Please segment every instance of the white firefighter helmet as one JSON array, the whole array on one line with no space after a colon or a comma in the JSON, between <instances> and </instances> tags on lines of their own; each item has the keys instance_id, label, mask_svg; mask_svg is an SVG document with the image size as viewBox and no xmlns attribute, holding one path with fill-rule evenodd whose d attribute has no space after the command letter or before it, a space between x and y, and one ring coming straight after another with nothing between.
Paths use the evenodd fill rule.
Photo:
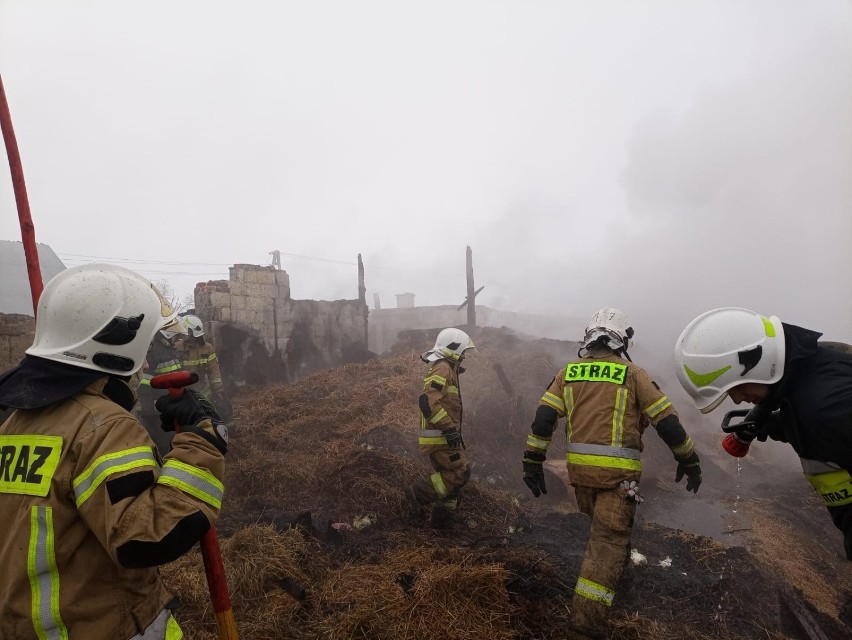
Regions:
<instances>
[{"instance_id":1,"label":"white firefighter helmet","mask_svg":"<svg viewBox=\"0 0 852 640\"><path fill-rule=\"evenodd\" d=\"M47 283L38 302L34 342L26 354L83 368L119 375L131 375L142 367L149 346L156 332L176 322L176 312L151 282L136 273L119 266L104 264L90 264L63 270Z\"/></svg>"},{"instance_id":2,"label":"white firefighter helmet","mask_svg":"<svg viewBox=\"0 0 852 640\"><path fill-rule=\"evenodd\" d=\"M202 321L197 315L188 314L181 317L180 322L190 337L199 337L204 336L204 330Z\"/></svg>"},{"instance_id":3,"label":"white firefighter helmet","mask_svg":"<svg viewBox=\"0 0 852 640\"><path fill-rule=\"evenodd\" d=\"M427 362L434 362L441 359L447 359L453 361L460 361L463 357L466 350L471 349L475 350L475 346L468 334L460 329L454 328L446 328L439 332L435 344L433 348L421 354L421 359Z\"/></svg>"},{"instance_id":4,"label":"white firefighter helmet","mask_svg":"<svg viewBox=\"0 0 852 640\"><path fill-rule=\"evenodd\" d=\"M775 316L766 317L756 312L741 308L727 307L708 311L691 321L682 332L675 345L674 356L678 380L702 413L707 413L718 407L733 387L745 383L774 384L780 380L784 372L785 342L781 320Z\"/></svg>"},{"instance_id":5,"label":"white firefighter helmet","mask_svg":"<svg viewBox=\"0 0 852 640\"><path fill-rule=\"evenodd\" d=\"M586 327L581 347L586 349L592 344L599 341L616 351L622 349L627 350L630 346L634 331L626 315L618 309L610 307L600 308L594 315Z\"/></svg>"}]
</instances>

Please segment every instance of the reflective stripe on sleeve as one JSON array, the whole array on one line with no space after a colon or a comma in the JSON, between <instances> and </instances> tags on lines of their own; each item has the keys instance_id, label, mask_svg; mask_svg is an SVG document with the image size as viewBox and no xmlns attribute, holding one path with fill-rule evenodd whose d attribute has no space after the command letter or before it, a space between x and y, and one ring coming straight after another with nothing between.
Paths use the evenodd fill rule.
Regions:
<instances>
[{"instance_id":1,"label":"reflective stripe on sleeve","mask_svg":"<svg viewBox=\"0 0 852 640\"><path fill-rule=\"evenodd\" d=\"M563 400L558 396L547 391L540 399L540 404L545 404L553 408L561 414L565 414L565 404Z\"/></svg>"},{"instance_id":2,"label":"reflective stripe on sleeve","mask_svg":"<svg viewBox=\"0 0 852 640\"><path fill-rule=\"evenodd\" d=\"M75 495L75 501L78 508L88 499L101 483L105 481L108 476L136 468L149 466L158 467L152 448L143 446L103 455L97 458L84 472L74 479L73 484Z\"/></svg>"},{"instance_id":3,"label":"reflective stripe on sleeve","mask_svg":"<svg viewBox=\"0 0 852 640\"><path fill-rule=\"evenodd\" d=\"M694 446L693 442L689 436L687 436L685 441L681 444L670 448L674 456L678 458L685 458L691 456L694 451Z\"/></svg>"},{"instance_id":4,"label":"reflective stripe on sleeve","mask_svg":"<svg viewBox=\"0 0 852 640\"><path fill-rule=\"evenodd\" d=\"M429 424L434 425L438 423L443 419L448 416L447 411L443 408L439 408L428 420Z\"/></svg>"},{"instance_id":5,"label":"reflective stripe on sleeve","mask_svg":"<svg viewBox=\"0 0 852 640\"><path fill-rule=\"evenodd\" d=\"M831 507L843 506L852 503L852 477L849 472L835 464L802 458L801 461L805 477L818 493L826 506Z\"/></svg>"},{"instance_id":6,"label":"reflective stripe on sleeve","mask_svg":"<svg viewBox=\"0 0 852 640\"><path fill-rule=\"evenodd\" d=\"M52 517L52 508L48 506L36 506L31 509L30 523L31 527L28 554L27 567L32 599L31 612L33 625L39 640L68 640L69 634L61 618L59 610L59 577L55 555L55 542Z\"/></svg>"},{"instance_id":7,"label":"reflective stripe on sleeve","mask_svg":"<svg viewBox=\"0 0 852 640\"><path fill-rule=\"evenodd\" d=\"M424 380L424 388L429 389L431 386L432 382L436 382L442 388L447 385L447 381L445 377L435 374L425 377Z\"/></svg>"},{"instance_id":8,"label":"reflective stripe on sleeve","mask_svg":"<svg viewBox=\"0 0 852 640\"><path fill-rule=\"evenodd\" d=\"M443 431L439 429L422 429L418 439L419 445L448 445L447 441Z\"/></svg>"},{"instance_id":9,"label":"reflective stripe on sleeve","mask_svg":"<svg viewBox=\"0 0 852 640\"><path fill-rule=\"evenodd\" d=\"M224 491L223 485L213 474L178 460L167 460L156 483L172 486L207 503L215 508L220 509Z\"/></svg>"},{"instance_id":10,"label":"reflective stripe on sleeve","mask_svg":"<svg viewBox=\"0 0 852 640\"><path fill-rule=\"evenodd\" d=\"M541 451L546 452L550 444L551 440L538 437L534 434L529 434L527 438L527 446L530 448Z\"/></svg>"},{"instance_id":11,"label":"reflective stripe on sleeve","mask_svg":"<svg viewBox=\"0 0 852 640\"><path fill-rule=\"evenodd\" d=\"M671 401L664 395L659 399L643 411L648 417L652 419L672 405Z\"/></svg>"}]
</instances>

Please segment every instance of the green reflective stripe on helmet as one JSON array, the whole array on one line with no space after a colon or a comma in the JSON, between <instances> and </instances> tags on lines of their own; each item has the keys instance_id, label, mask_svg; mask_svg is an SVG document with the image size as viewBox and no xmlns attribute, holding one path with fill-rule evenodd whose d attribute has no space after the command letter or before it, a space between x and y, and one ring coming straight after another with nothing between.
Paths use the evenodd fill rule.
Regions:
<instances>
[{"instance_id":1,"label":"green reflective stripe on helmet","mask_svg":"<svg viewBox=\"0 0 852 640\"><path fill-rule=\"evenodd\" d=\"M74 490L76 504L78 509L110 475L142 467L159 467L152 448L142 446L103 455L94 460L90 466L74 479L72 485Z\"/></svg>"},{"instance_id":2,"label":"green reflective stripe on helmet","mask_svg":"<svg viewBox=\"0 0 852 640\"><path fill-rule=\"evenodd\" d=\"M732 366L728 365L715 371L703 374L697 373L691 370L685 363L683 366L684 370L691 381L698 387L703 387L708 385L717 379L729 370Z\"/></svg>"},{"instance_id":3,"label":"green reflective stripe on helmet","mask_svg":"<svg viewBox=\"0 0 852 640\"><path fill-rule=\"evenodd\" d=\"M775 328L770 319L765 317L761 316L761 321L762 319L766 337L776 337Z\"/></svg>"},{"instance_id":4,"label":"green reflective stripe on helmet","mask_svg":"<svg viewBox=\"0 0 852 640\"><path fill-rule=\"evenodd\" d=\"M826 506L840 506L852 504L852 477L848 471L844 469L838 469L827 473L811 474L806 473L805 477L821 497Z\"/></svg>"},{"instance_id":5,"label":"green reflective stripe on helmet","mask_svg":"<svg viewBox=\"0 0 852 640\"><path fill-rule=\"evenodd\" d=\"M68 640L69 633L61 618L59 608L60 583L55 554L55 535L52 516L52 508L48 506L37 506L31 508L30 519L30 536L27 560L27 570L31 593L31 611L32 623L39 640Z\"/></svg>"},{"instance_id":6,"label":"green reflective stripe on helmet","mask_svg":"<svg viewBox=\"0 0 852 640\"><path fill-rule=\"evenodd\" d=\"M579 577L575 589L575 593L585 598L611 606L614 598L615 591L605 586L582 577Z\"/></svg>"}]
</instances>

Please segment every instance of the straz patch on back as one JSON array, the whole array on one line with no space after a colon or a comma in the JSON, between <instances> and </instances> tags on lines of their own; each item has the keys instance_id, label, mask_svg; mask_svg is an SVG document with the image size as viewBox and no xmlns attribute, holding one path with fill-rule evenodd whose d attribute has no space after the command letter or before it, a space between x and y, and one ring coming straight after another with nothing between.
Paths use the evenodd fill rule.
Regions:
<instances>
[{"instance_id":1,"label":"straz patch on back","mask_svg":"<svg viewBox=\"0 0 852 640\"><path fill-rule=\"evenodd\" d=\"M606 382L618 384L624 384L626 379L627 365L602 361L604 362L586 363L579 363L571 364L566 368L565 381L570 382L590 381L591 382Z\"/></svg>"},{"instance_id":2,"label":"straz patch on back","mask_svg":"<svg viewBox=\"0 0 852 640\"><path fill-rule=\"evenodd\" d=\"M0 493L8 493L30 495L44 497L49 493L51 480L59 463L63 440L62 436L30 435L0 435Z\"/></svg>"}]
</instances>

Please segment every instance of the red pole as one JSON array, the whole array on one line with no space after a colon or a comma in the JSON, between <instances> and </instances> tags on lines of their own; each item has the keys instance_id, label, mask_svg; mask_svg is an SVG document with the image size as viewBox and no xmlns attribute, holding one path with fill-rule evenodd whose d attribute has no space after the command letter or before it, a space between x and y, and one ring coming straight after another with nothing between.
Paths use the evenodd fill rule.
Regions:
<instances>
[{"instance_id":1,"label":"red pole","mask_svg":"<svg viewBox=\"0 0 852 640\"><path fill-rule=\"evenodd\" d=\"M37 310L37 306L43 287L34 229L26 189L25 181L19 152L12 124L11 117L1 77L0 78L0 123L7 153L20 224L33 305L34 317Z\"/></svg>"}]
</instances>

